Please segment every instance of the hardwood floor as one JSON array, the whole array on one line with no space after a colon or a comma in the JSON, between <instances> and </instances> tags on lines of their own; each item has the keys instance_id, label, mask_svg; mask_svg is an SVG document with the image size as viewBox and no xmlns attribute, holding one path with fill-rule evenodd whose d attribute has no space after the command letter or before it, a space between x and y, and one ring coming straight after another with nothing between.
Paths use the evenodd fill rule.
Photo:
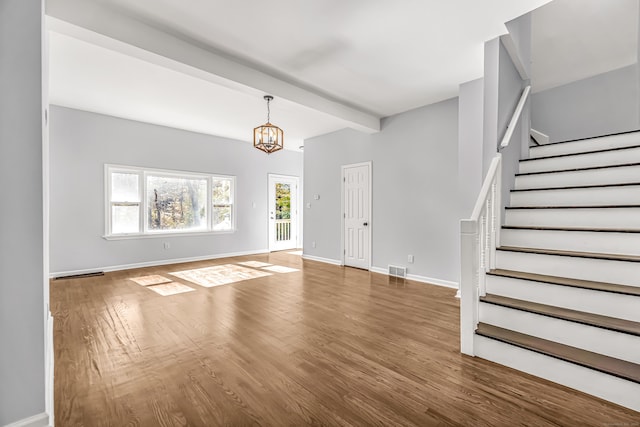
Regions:
<instances>
[{"instance_id":1,"label":"hardwood floor","mask_svg":"<svg viewBox=\"0 0 640 427\"><path fill-rule=\"evenodd\" d=\"M51 281L51 305L55 320L55 426L243 426L254 425L287 426L321 425L358 426L465 425L474 426L571 426L640 425L640 414L581 393L490 362L459 354L459 307L455 290L390 278L375 273L302 260L299 256L281 253L113 272L100 277ZM258 261L299 269L220 286L205 288L168 274L172 272L249 261ZM149 275L161 275L196 290L164 297L129 279Z\"/></svg>"}]
</instances>

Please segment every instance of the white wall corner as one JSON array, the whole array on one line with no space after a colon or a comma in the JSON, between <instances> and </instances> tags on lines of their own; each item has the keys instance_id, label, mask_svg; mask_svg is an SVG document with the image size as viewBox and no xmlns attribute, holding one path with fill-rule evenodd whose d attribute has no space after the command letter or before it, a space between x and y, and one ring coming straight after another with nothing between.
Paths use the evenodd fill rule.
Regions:
<instances>
[{"instance_id":1,"label":"white wall corner","mask_svg":"<svg viewBox=\"0 0 640 427\"><path fill-rule=\"evenodd\" d=\"M45 409L49 419L48 425L53 426L55 421L54 412L54 361L54 338L53 334L54 324L54 320L48 308L48 303L47 306L45 336Z\"/></svg>"}]
</instances>

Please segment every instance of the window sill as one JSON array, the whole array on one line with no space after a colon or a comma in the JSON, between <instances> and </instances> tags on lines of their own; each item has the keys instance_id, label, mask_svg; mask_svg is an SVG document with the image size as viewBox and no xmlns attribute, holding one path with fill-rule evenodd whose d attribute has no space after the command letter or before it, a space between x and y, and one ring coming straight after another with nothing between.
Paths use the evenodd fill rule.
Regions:
<instances>
[{"instance_id":1,"label":"window sill","mask_svg":"<svg viewBox=\"0 0 640 427\"><path fill-rule=\"evenodd\" d=\"M174 237L197 236L216 235L233 234L238 230L234 229L233 230L215 231L189 232L171 232L159 233L137 234L108 235L101 236L102 238L109 241L114 240L122 240L164 238Z\"/></svg>"}]
</instances>

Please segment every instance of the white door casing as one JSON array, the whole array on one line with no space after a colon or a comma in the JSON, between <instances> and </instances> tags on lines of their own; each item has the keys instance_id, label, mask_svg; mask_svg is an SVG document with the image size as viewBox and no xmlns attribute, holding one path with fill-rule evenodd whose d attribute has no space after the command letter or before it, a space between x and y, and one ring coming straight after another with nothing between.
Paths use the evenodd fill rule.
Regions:
<instances>
[{"instance_id":1,"label":"white door casing","mask_svg":"<svg viewBox=\"0 0 640 427\"><path fill-rule=\"evenodd\" d=\"M269 174L268 179L268 207L269 251L275 251L293 249L298 247L298 232L299 226L298 203L299 181L298 177L281 175ZM288 187L290 191L290 219L277 218L278 214L276 207L277 196L276 189L277 185Z\"/></svg>"},{"instance_id":2,"label":"white door casing","mask_svg":"<svg viewBox=\"0 0 640 427\"><path fill-rule=\"evenodd\" d=\"M371 162L348 165L342 166L343 220L343 265L366 269L370 269L371 265Z\"/></svg>"}]
</instances>

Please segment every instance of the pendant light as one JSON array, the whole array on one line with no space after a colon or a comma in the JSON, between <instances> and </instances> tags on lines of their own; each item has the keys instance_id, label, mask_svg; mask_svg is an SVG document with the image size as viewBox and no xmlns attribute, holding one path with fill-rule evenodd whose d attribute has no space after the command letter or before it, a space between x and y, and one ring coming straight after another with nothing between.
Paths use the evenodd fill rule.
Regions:
<instances>
[{"instance_id":1,"label":"pendant light","mask_svg":"<svg viewBox=\"0 0 640 427\"><path fill-rule=\"evenodd\" d=\"M273 99L273 96L265 95L264 98L267 102L267 122L259 127L254 128L253 141L254 139L254 147L269 154L279 150L283 149L283 130L276 126L270 123L270 103Z\"/></svg>"}]
</instances>

